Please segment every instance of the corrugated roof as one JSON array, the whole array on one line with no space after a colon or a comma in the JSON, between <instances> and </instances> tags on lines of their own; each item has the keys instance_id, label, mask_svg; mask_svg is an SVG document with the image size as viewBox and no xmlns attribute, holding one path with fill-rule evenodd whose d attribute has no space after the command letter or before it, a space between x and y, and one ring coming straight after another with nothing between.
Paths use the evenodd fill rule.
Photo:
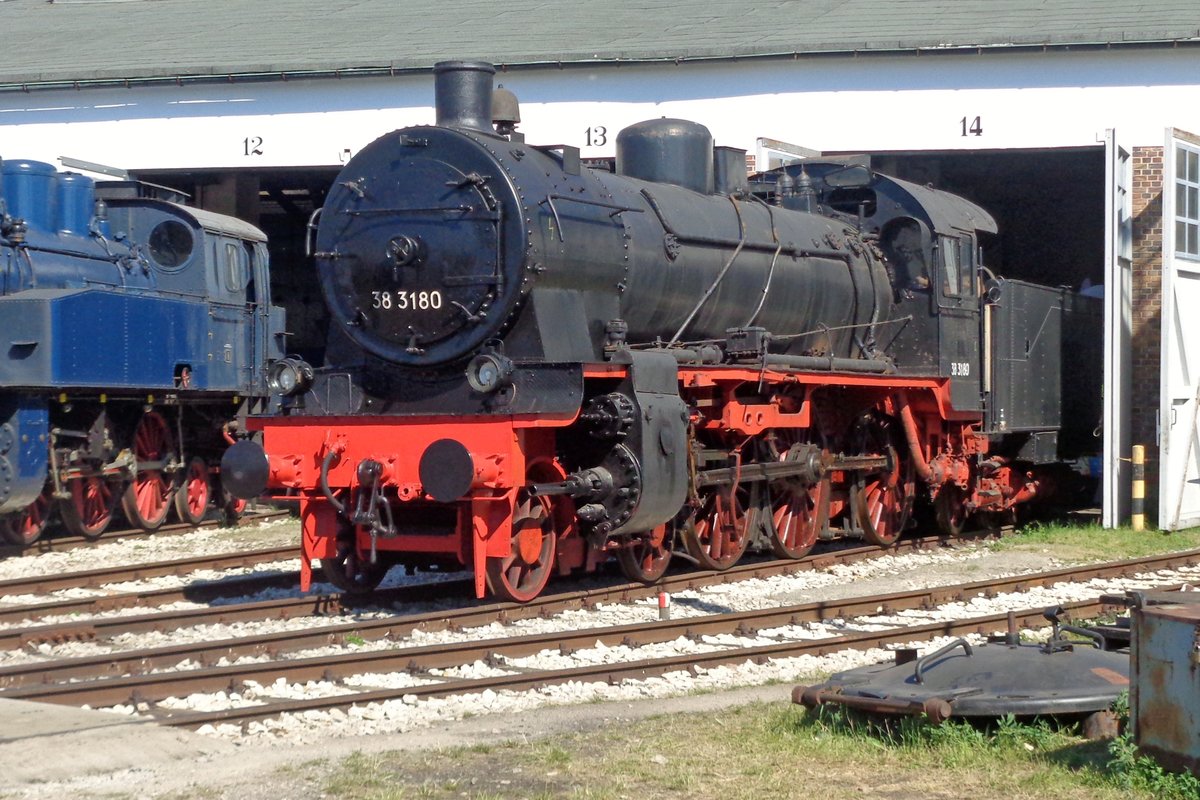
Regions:
<instances>
[{"instance_id":1,"label":"corrugated roof","mask_svg":"<svg viewBox=\"0 0 1200 800\"><path fill-rule=\"evenodd\" d=\"M446 58L480 58L511 67L561 62L567 64L952 49L1194 42L1200 39L1200 4L1193 0L877 0L603 0L597 3L572 0L454 0L439 3L383 0L0 0L0 27L4 32L4 53L0 61L0 85L213 78L423 70Z\"/></svg>"}]
</instances>

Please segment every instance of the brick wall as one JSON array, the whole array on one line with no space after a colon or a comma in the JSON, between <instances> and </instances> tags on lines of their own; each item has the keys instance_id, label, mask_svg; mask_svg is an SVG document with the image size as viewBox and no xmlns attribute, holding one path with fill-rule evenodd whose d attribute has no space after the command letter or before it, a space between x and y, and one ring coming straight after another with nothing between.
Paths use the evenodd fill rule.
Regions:
<instances>
[{"instance_id":1,"label":"brick wall","mask_svg":"<svg viewBox=\"0 0 1200 800\"><path fill-rule=\"evenodd\" d=\"M1132 153L1133 180L1132 187L1133 239L1132 420L1132 443L1145 445L1147 449L1147 510L1157 508L1158 452L1156 441L1156 427L1159 405L1159 376L1161 309L1161 280L1163 147L1134 147Z\"/></svg>"}]
</instances>

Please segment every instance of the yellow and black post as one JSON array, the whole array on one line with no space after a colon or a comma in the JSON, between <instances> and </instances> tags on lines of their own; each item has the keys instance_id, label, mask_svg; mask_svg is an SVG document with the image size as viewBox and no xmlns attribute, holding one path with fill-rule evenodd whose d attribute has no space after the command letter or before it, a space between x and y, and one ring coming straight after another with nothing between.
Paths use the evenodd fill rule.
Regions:
<instances>
[{"instance_id":1,"label":"yellow and black post","mask_svg":"<svg viewBox=\"0 0 1200 800\"><path fill-rule=\"evenodd\" d=\"M1145 446L1135 444L1132 448L1132 488L1131 517L1133 531L1142 531L1145 527Z\"/></svg>"}]
</instances>

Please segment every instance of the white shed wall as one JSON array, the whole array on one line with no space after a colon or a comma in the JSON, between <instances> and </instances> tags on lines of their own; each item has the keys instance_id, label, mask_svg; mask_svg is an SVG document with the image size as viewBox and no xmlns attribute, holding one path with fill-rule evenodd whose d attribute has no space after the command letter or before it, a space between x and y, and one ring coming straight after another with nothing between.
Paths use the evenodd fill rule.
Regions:
<instances>
[{"instance_id":1,"label":"white shed wall","mask_svg":"<svg viewBox=\"0 0 1200 800\"><path fill-rule=\"evenodd\" d=\"M1200 76L1195 48L1109 50L809 58L795 61L719 62L518 71L496 77L522 99L523 129L533 143L576 144L587 157L613 155L616 132L628 124L660 115L693 119L710 127L717 143L754 150L759 136L829 151L931 150L1096 146L1106 128L1118 128L1126 145L1157 144L1166 125L1200 131ZM409 75L388 79L326 80L30 92L0 95L0 156L51 160L67 156L133 169L255 168L335 165L379 135L406 125L432 122L432 75ZM981 134L970 132L977 117Z\"/></svg>"}]
</instances>

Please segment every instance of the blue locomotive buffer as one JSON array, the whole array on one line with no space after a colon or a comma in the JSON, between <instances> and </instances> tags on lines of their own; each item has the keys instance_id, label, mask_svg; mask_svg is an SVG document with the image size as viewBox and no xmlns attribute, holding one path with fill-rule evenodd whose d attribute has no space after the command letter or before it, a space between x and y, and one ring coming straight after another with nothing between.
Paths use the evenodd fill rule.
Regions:
<instances>
[{"instance_id":1,"label":"blue locomotive buffer","mask_svg":"<svg viewBox=\"0 0 1200 800\"><path fill-rule=\"evenodd\" d=\"M0 514L9 539L17 526L45 521L36 504L62 506L67 526L89 535L106 525L118 501L124 499L126 516L141 527L158 527L172 499L181 507L180 488L190 495L190 509L180 517L202 516L209 503L209 479L239 411L266 394L266 362L282 356L283 312L270 304L266 236L254 226L236 219L150 196L134 183L105 184L37 162L8 160L0 166Z\"/></svg>"}]
</instances>

